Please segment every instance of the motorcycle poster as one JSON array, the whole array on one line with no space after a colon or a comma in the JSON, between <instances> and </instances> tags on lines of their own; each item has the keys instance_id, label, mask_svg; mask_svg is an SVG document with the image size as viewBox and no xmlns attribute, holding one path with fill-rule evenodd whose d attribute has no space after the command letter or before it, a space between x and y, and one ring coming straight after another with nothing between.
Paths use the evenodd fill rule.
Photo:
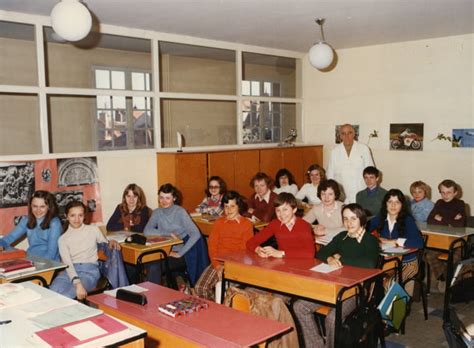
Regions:
<instances>
[{"instance_id":1,"label":"motorcycle poster","mask_svg":"<svg viewBox=\"0 0 474 348\"><path fill-rule=\"evenodd\" d=\"M424 123L404 123L402 124L390 124L390 149L394 150L422 151L423 147Z\"/></svg>"}]
</instances>

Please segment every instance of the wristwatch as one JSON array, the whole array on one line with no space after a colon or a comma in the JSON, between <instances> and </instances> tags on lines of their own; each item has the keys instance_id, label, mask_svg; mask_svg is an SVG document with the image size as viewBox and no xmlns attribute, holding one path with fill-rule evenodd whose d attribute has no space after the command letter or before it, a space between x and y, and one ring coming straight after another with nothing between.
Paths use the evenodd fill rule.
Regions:
<instances>
[{"instance_id":1,"label":"wristwatch","mask_svg":"<svg viewBox=\"0 0 474 348\"><path fill-rule=\"evenodd\" d=\"M73 283L78 283L77 281L81 282L80 281L80 277L78 276L74 276L71 280L72 283L75 284Z\"/></svg>"}]
</instances>

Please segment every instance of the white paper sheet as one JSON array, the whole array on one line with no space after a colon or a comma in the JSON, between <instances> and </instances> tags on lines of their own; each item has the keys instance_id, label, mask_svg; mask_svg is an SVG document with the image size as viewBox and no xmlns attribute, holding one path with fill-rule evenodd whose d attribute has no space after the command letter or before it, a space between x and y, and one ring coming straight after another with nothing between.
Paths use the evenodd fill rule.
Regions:
<instances>
[{"instance_id":1,"label":"white paper sheet","mask_svg":"<svg viewBox=\"0 0 474 348\"><path fill-rule=\"evenodd\" d=\"M324 263L322 263L310 269L312 271L318 272L321 273L329 273L338 269L342 268L342 265L341 267L337 266L332 266L328 264Z\"/></svg>"},{"instance_id":2,"label":"white paper sheet","mask_svg":"<svg viewBox=\"0 0 474 348\"><path fill-rule=\"evenodd\" d=\"M87 340L91 338L96 337L107 334L107 331L106 331L94 323L90 321L86 321L81 323L69 326L63 329L81 341Z\"/></svg>"}]
</instances>

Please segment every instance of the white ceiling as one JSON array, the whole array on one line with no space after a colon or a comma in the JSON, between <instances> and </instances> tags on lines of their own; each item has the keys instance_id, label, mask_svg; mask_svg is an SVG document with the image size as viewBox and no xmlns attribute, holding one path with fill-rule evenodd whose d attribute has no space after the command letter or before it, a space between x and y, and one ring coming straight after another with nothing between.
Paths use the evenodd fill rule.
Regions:
<instances>
[{"instance_id":1,"label":"white ceiling","mask_svg":"<svg viewBox=\"0 0 474 348\"><path fill-rule=\"evenodd\" d=\"M246 44L305 52L320 38L319 27L313 22L316 17L326 17L326 22L324 28L326 39L335 49L345 48L463 34L474 32L474 0L267 0L83 0L100 23L150 30ZM48 15L58 0L0 0L0 9L31 14Z\"/></svg>"}]
</instances>

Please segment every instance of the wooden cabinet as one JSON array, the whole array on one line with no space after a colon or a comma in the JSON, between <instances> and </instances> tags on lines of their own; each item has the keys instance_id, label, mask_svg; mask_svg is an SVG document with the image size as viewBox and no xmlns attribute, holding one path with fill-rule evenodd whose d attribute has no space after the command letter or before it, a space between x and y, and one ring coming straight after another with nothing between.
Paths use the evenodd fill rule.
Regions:
<instances>
[{"instance_id":1,"label":"wooden cabinet","mask_svg":"<svg viewBox=\"0 0 474 348\"><path fill-rule=\"evenodd\" d=\"M183 193L183 207L192 212L203 199L208 177L215 175L222 177L230 190L235 190L248 198L254 191L249 184L252 177L259 171L264 172L274 179L276 172L281 168L286 168L292 172L299 187L305 183L305 173L310 164L314 163L322 165L323 155L323 146L301 146L288 148L282 147L277 148L224 151L181 153L157 153L158 187L165 183L172 183Z\"/></svg>"},{"instance_id":2,"label":"wooden cabinet","mask_svg":"<svg viewBox=\"0 0 474 348\"><path fill-rule=\"evenodd\" d=\"M158 188L165 183L170 183L177 187L182 192L182 206L189 211L193 211L202 200L204 196L204 190L207 184L207 153L180 153L178 154L157 154Z\"/></svg>"}]
</instances>

